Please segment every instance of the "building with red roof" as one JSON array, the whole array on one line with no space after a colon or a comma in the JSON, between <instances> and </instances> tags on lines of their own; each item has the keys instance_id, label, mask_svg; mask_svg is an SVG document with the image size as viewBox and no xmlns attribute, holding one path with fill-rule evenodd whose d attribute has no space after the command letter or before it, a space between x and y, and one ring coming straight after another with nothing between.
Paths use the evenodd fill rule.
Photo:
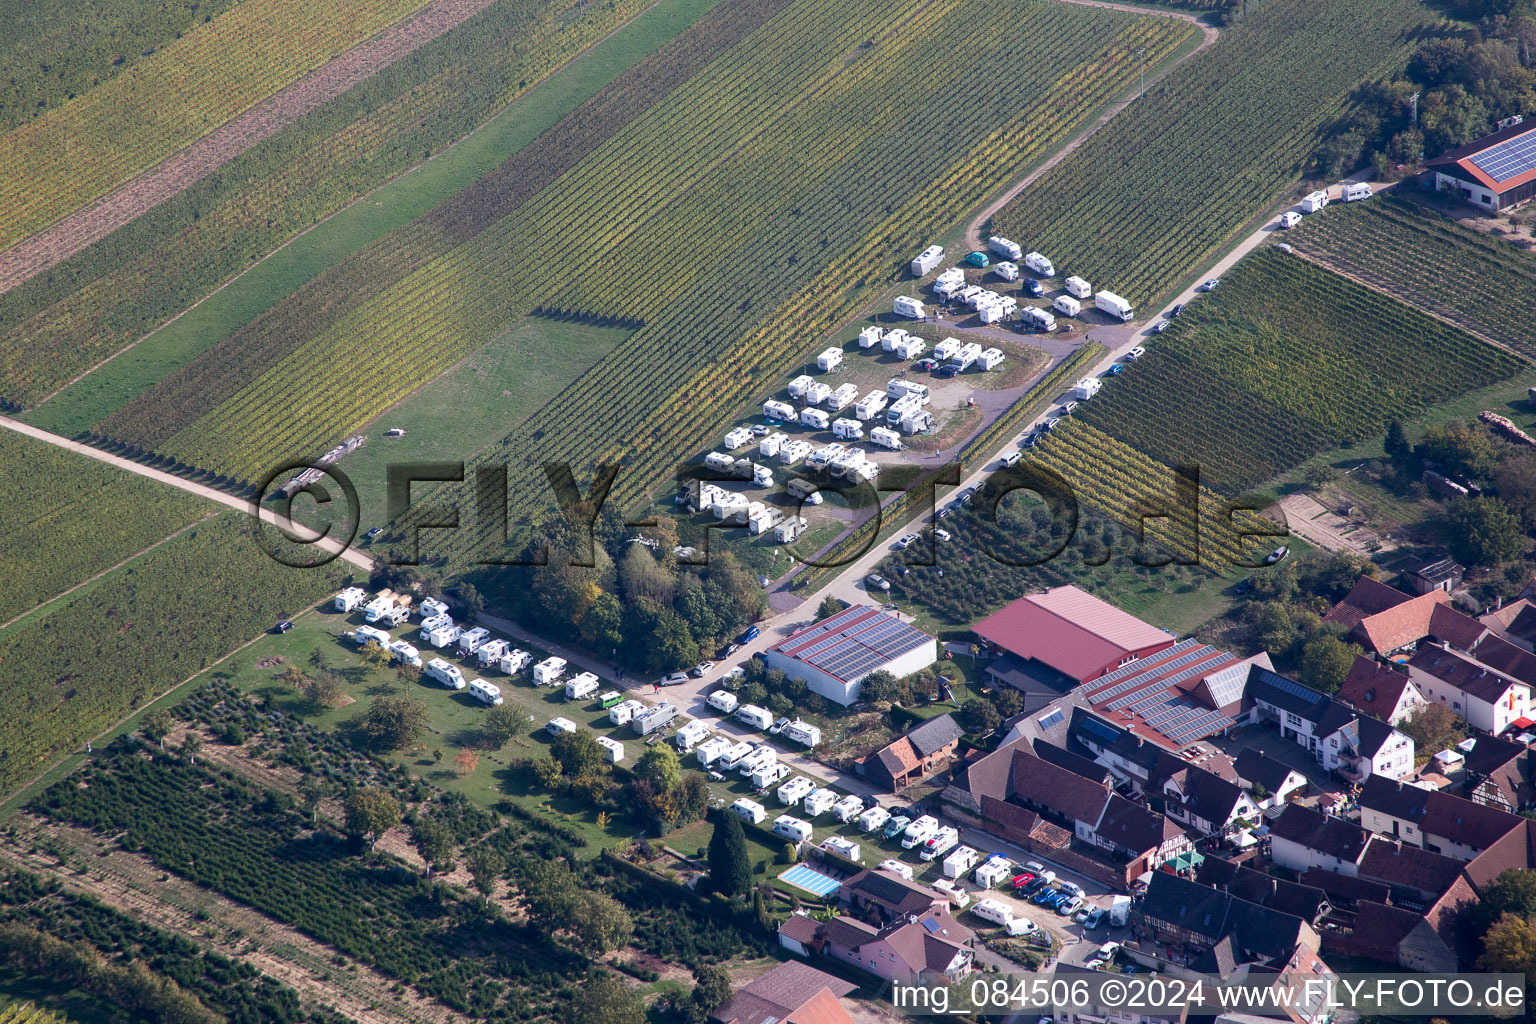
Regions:
<instances>
[{"instance_id":1,"label":"building with red roof","mask_svg":"<svg viewBox=\"0 0 1536 1024\"><path fill-rule=\"evenodd\" d=\"M1436 189L1452 191L1479 208L1491 211L1505 210L1536 195L1536 123L1516 123L1441 156L1426 165L1435 172Z\"/></svg>"},{"instance_id":2,"label":"building with red roof","mask_svg":"<svg viewBox=\"0 0 1536 1024\"><path fill-rule=\"evenodd\" d=\"M1395 727L1427 702L1407 674L1366 657L1357 655L1351 670L1336 695L1338 699Z\"/></svg>"},{"instance_id":3,"label":"building with red roof","mask_svg":"<svg viewBox=\"0 0 1536 1024\"><path fill-rule=\"evenodd\" d=\"M973 630L995 653L1007 654L1026 663L1034 662L1081 685L1131 662L1174 645L1175 637L1070 584L1018 599L979 622Z\"/></svg>"}]
</instances>

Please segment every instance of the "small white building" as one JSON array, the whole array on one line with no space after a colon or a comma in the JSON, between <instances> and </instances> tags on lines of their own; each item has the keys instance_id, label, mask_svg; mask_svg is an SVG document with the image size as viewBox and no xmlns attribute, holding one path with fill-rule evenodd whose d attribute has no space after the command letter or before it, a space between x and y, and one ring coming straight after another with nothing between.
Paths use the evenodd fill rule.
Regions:
<instances>
[{"instance_id":1,"label":"small white building","mask_svg":"<svg viewBox=\"0 0 1536 1024\"><path fill-rule=\"evenodd\" d=\"M924 304L921 300L908 296L897 296L893 303L893 311L895 315L913 319L921 320L927 318Z\"/></svg>"},{"instance_id":2,"label":"small white building","mask_svg":"<svg viewBox=\"0 0 1536 1024\"><path fill-rule=\"evenodd\" d=\"M819 370L824 373L834 372L843 366L844 354L841 348L831 347L824 350L817 356L816 363Z\"/></svg>"},{"instance_id":3,"label":"small white building","mask_svg":"<svg viewBox=\"0 0 1536 1024\"><path fill-rule=\"evenodd\" d=\"M534 666L532 676L535 684L542 685L552 684L560 678L565 671L567 663L565 659L551 656Z\"/></svg>"}]
</instances>

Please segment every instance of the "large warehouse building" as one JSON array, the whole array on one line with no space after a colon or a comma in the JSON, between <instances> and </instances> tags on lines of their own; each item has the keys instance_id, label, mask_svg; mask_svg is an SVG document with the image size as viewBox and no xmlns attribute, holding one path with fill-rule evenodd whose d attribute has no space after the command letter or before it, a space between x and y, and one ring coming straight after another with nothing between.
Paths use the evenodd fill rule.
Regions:
<instances>
[{"instance_id":1,"label":"large warehouse building","mask_svg":"<svg viewBox=\"0 0 1536 1024\"><path fill-rule=\"evenodd\" d=\"M1453 190L1469 203L1491 211L1505 210L1536 195L1536 123L1517 123L1448 153L1430 162L1428 166L1434 170L1436 189Z\"/></svg>"},{"instance_id":2,"label":"large warehouse building","mask_svg":"<svg viewBox=\"0 0 1536 1024\"><path fill-rule=\"evenodd\" d=\"M783 670L789 678L804 678L809 689L845 706L858 700L861 680L872 672L884 670L900 678L937 663L937 639L887 613L865 605L854 605L791 635L764 653L768 668Z\"/></svg>"},{"instance_id":3,"label":"large warehouse building","mask_svg":"<svg viewBox=\"0 0 1536 1024\"><path fill-rule=\"evenodd\" d=\"M1016 600L975 625L974 632L999 657L987 670L998 682L1028 691L1033 687L1060 692L1091 681L1122 666L1172 646L1175 637L1074 586L1066 585Z\"/></svg>"}]
</instances>

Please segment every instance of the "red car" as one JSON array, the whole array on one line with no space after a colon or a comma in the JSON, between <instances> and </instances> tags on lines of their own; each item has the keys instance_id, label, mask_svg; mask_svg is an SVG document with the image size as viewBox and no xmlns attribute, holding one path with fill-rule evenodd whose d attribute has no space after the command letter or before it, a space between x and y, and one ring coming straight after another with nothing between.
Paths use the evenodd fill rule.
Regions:
<instances>
[{"instance_id":1,"label":"red car","mask_svg":"<svg viewBox=\"0 0 1536 1024\"><path fill-rule=\"evenodd\" d=\"M1036 879L1035 873L1025 871L1014 877L1012 881L1012 888L1017 889L1023 888Z\"/></svg>"}]
</instances>

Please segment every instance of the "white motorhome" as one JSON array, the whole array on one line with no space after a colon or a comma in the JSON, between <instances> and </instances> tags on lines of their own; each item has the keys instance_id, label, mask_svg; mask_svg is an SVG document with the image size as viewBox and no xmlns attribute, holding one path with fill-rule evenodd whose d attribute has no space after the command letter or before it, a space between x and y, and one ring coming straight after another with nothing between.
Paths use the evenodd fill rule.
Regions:
<instances>
[{"instance_id":1,"label":"white motorhome","mask_svg":"<svg viewBox=\"0 0 1536 1024\"><path fill-rule=\"evenodd\" d=\"M1014 918L1014 913L1011 907L999 900L991 898L980 899L970 907L970 912L982 919L991 923L1004 926L1008 925Z\"/></svg>"},{"instance_id":2,"label":"white motorhome","mask_svg":"<svg viewBox=\"0 0 1536 1024\"><path fill-rule=\"evenodd\" d=\"M631 699L622 702L609 709L608 717L612 724L618 726L628 725L635 715L645 710L646 706L642 701Z\"/></svg>"},{"instance_id":3,"label":"white motorhome","mask_svg":"<svg viewBox=\"0 0 1536 1024\"><path fill-rule=\"evenodd\" d=\"M897 346L905 342L909 336L905 329L893 328L882 333L881 342L882 351L889 353L894 351Z\"/></svg>"},{"instance_id":4,"label":"white motorhome","mask_svg":"<svg viewBox=\"0 0 1536 1024\"><path fill-rule=\"evenodd\" d=\"M1110 292L1101 290L1094 297L1096 307L1101 311L1125 321L1133 320L1134 312L1132 306L1128 301Z\"/></svg>"},{"instance_id":5,"label":"white motorhome","mask_svg":"<svg viewBox=\"0 0 1536 1024\"><path fill-rule=\"evenodd\" d=\"M1301 222L1302 218L1301 214L1295 211L1287 211L1281 215L1279 222L1281 229L1289 229L1294 227Z\"/></svg>"},{"instance_id":6,"label":"white motorhome","mask_svg":"<svg viewBox=\"0 0 1536 1024\"><path fill-rule=\"evenodd\" d=\"M604 749L607 762L613 764L621 762L625 755L622 743L607 736L595 736L597 744Z\"/></svg>"},{"instance_id":7,"label":"white motorhome","mask_svg":"<svg viewBox=\"0 0 1536 1024\"><path fill-rule=\"evenodd\" d=\"M989 348L984 350L978 358L977 363L978 369L985 372L996 369L1005 359L1004 353L999 348Z\"/></svg>"},{"instance_id":8,"label":"white motorhome","mask_svg":"<svg viewBox=\"0 0 1536 1024\"><path fill-rule=\"evenodd\" d=\"M678 729L674 737L674 742L679 752L685 753L690 751L700 743L708 739L710 735L710 730L704 722L695 720L687 723Z\"/></svg>"},{"instance_id":9,"label":"white motorhome","mask_svg":"<svg viewBox=\"0 0 1536 1024\"><path fill-rule=\"evenodd\" d=\"M504 700L499 686L476 677L468 685L468 693L486 705L495 706L503 704Z\"/></svg>"},{"instance_id":10,"label":"white motorhome","mask_svg":"<svg viewBox=\"0 0 1536 1024\"><path fill-rule=\"evenodd\" d=\"M392 660L398 661L404 664L419 668L424 664L417 648L402 639L388 645Z\"/></svg>"},{"instance_id":11,"label":"white motorhome","mask_svg":"<svg viewBox=\"0 0 1536 1024\"><path fill-rule=\"evenodd\" d=\"M375 643L387 650L392 641L392 637L388 632L373 626L363 625L352 631L351 636L352 641L360 648L366 647L370 643Z\"/></svg>"},{"instance_id":12,"label":"white motorhome","mask_svg":"<svg viewBox=\"0 0 1536 1024\"><path fill-rule=\"evenodd\" d=\"M743 762L753 754L754 748L752 744L744 742L737 742L729 747L717 760L717 768L723 771L737 770Z\"/></svg>"},{"instance_id":13,"label":"white motorhome","mask_svg":"<svg viewBox=\"0 0 1536 1024\"><path fill-rule=\"evenodd\" d=\"M855 401L858 396L858 386L845 381L826 398L824 405L831 412L839 412Z\"/></svg>"},{"instance_id":14,"label":"white motorhome","mask_svg":"<svg viewBox=\"0 0 1536 1024\"><path fill-rule=\"evenodd\" d=\"M731 741L724 737L716 736L707 740L695 748L694 752L701 768L708 769L724 755L733 745Z\"/></svg>"},{"instance_id":15,"label":"white motorhome","mask_svg":"<svg viewBox=\"0 0 1536 1024\"><path fill-rule=\"evenodd\" d=\"M1354 202L1372 198L1373 192L1370 184L1361 182L1347 185L1342 189L1342 198L1344 202Z\"/></svg>"},{"instance_id":16,"label":"white motorhome","mask_svg":"<svg viewBox=\"0 0 1536 1024\"><path fill-rule=\"evenodd\" d=\"M451 627L453 623L451 616L445 613L432 616L422 620L420 627L423 635L442 627Z\"/></svg>"},{"instance_id":17,"label":"white motorhome","mask_svg":"<svg viewBox=\"0 0 1536 1024\"><path fill-rule=\"evenodd\" d=\"M600 684L599 678L591 672L584 672L568 680L565 687L565 698L568 702L588 699L598 691Z\"/></svg>"},{"instance_id":18,"label":"white motorhome","mask_svg":"<svg viewBox=\"0 0 1536 1024\"><path fill-rule=\"evenodd\" d=\"M447 615L450 609L446 602L434 598L424 598L418 608L418 612L423 622L441 616Z\"/></svg>"},{"instance_id":19,"label":"white motorhome","mask_svg":"<svg viewBox=\"0 0 1536 1024\"><path fill-rule=\"evenodd\" d=\"M349 613L362 605L366 597L366 592L360 587L349 587L337 594L334 599L333 606L335 611Z\"/></svg>"},{"instance_id":20,"label":"white motorhome","mask_svg":"<svg viewBox=\"0 0 1536 1024\"><path fill-rule=\"evenodd\" d=\"M551 656L533 666L532 677L536 685L545 685L554 683L562 676L566 668L567 663L565 659Z\"/></svg>"},{"instance_id":21,"label":"white motorhome","mask_svg":"<svg viewBox=\"0 0 1536 1024\"><path fill-rule=\"evenodd\" d=\"M1064 282L1064 286L1069 295L1080 300L1085 300L1091 297L1092 289L1089 282L1079 276L1068 276Z\"/></svg>"},{"instance_id":22,"label":"white motorhome","mask_svg":"<svg viewBox=\"0 0 1536 1024\"><path fill-rule=\"evenodd\" d=\"M522 649L517 649L504 654L499 663L499 667L502 672L509 675L514 675L526 670L532 661L532 655Z\"/></svg>"},{"instance_id":23,"label":"white motorhome","mask_svg":"<svg viewBox=\"0 0 1536 1024\"><path fill-rule=\"evenodd\" d=\"M821 741L821 732L818 726L797 719L785 728L783 735L788 740L802 744L808 747L816 747Z\"/></svg>"},{"instance_id":24,"label":"white motorhome","mask_svg":"<svg viewBox=\"0 0 1536 1024\"><path fill-rule=\"evenodd\" d=\"M365 621L371 623L390 617L397 606L392 597L379 596L368 603L364 609Z\"/></svg>"},{"instance_id":25,"label":"white motorhome","mask_svg":"<svg viewBox=\"0 0 1536 1024\"><path fill-rule=\"evenodd\" d=\"M899 378L895 378L888 381L886 388L887 395L892 399L899 399L909 395L916 396L921 404L928 405L931 400L931 392L927 385L914 381Z\"/></svg>"},{"instance_id":26,"label":"white motorhome","mask_svg":"<svg viewBox=\"0 0 1536 1024\"><path fill-rule=\"evenodd\" d=\"M1032 271L1040 276L1049 277L1055 276L1056 271L1051 261L1038 252L1031 252L1024 256L1025 265Z\"/></svg>"},{"instance_id":27,"label":"white motorhome","mask_svg":"<svg viewBox=\"0 0 1536 1024\"><path fill-rule=\"evenodd\" d=\"M552 736L558 737L561 733L573 733L577 731L577 727L575 723L562 717L555 717L546 725L546 732Z\"/></svg>"},{"instance_id":28,"label":"white motorhome","mask_svg":"<svg viewBox=\"0 0 1536 1024\"><path fill-rule=\"evenodd\" d=\"M763 708L755 705L745 704L738 707L734 713L734 717L748 726L758 729L766 729L774 723L774 714Z\"/></svg>"},{"instance_id":29,"label":"white motorhome","mask_svg":"<svg viewBox=\"0 0 1536 1024\"><path fill-rule=\"evenodd\" d=\"M467 656L475 654L481 646L490 640L490 631L483 627L475 627L460 635L458 642L458 650L461 656Z\"/></svg>"},{"instance_id":30,"label":"white motorhome","mask_svg":"<svg viewBox=\"0 0 1536 1024\"><path fill-rule=\"evenodd\" d=\"M921 300L908 296L897 296L893 303L893 311L895 315L920 320L926 317L924 304Z\"/></svg>"},{"instance_id":31,"label":"white motorhome","mask_svg":"<svg viewBox=\"0 0 1536 1024\"><path fill-rule=\"evenodd\" d=\"M935 244L928 247L912 260L909 269L914 277L922 277L937 267L942 260L944 252L943 247Z\"/></svg>"},{"instance_id":32,"label":"white motorhome","mask_svg":"<svg viewBox=\"0 0 1536 1024\"><path fill-rule=\"evenodd\" d=\"M876 806L865 810L858 816L858 824L861 831L869 832L882 827L890 820L890 812L882 807Z\"/></svg>"},{"instance_id":33,"label":"white motorhome","mask_svg":"<svg viewBox=\"0 0 1536 1024\"><path fill-rule=\"evenodd\" d=\"M861 860L861 849L860 844L842 837L833 836L826 839L821 845L823 849L856 863Z\"/></svg>"},{"instance_id":34,"label":"white motorhome","mask_svg":"<svg viewBox=\"0 0 1536 1024\"><path fill-rule=\"evenodd\" d=\"M860 816L864 811L863 799L855 795L848 795L837 801L832 808L833 817L840 823L846 823Z\"/></svg>"},{"instance_id":35,"label":"white motorhome","mask_svg":"<svg viewBox=\"0 0 1536 1024\"><path fill-rule=\"evenodd\" d=\"M881 330L878 326L871 325L862 329L859 336L859 347L866 350L877 346L880 344Z\"/></svg>"},{"instance_id":36,"label":"white motorhome","mask_svg":"<svg viewBox=\"0 0 1536 1024\"><path fill-rule=\"evenodd\" d=\"M812 825L798 818L788 815L780 815L775 821L772 827L773 833L798 844L809 840L813 834Z\"/></svg>"},{"instance_id":37,"label":"white motorhome","mask_svg":"<svg viewBox=\"0 0 1536 1024\"><path fill-rule=\"evenodd\" d=\"M1008 859L995 853L974 870L973 878L977 885L985 889L995 888L1013 875L1014 864Z\"/></svg>"},{"instance_id":38,"label":"white motorhome","mask_svg":"<svg viewBox=\"0 0 1536 1024\"><path fill-rule=\"evenodd\" d=\"M1017 264L1009 261L1004 261L994 264L991 269L994 273L1002 280L1011 282L1017 280L1020 274Z\"/></svg>"},{"instance_id":39,"label":"white motorhome","mask_svg":"<svg viewBox=\"0 0 1536 1024\"><path fill-rule=\"evenodd\" d=\"M479 666L486 667L494 664L499 666L501 659L510 649L510 644L507 640L496 639L481 645L475 653Z\"/></svg>"},{"instance_id":40,"label":"white motorhome","mask_svg":"<svg viewBox=\"0 0 1536 1024\"><path fill-rule=\"evenodd\" d=\"M958 339L951 337L946 337L935 344L931 354L934 359L941 361L947 360L962 347L962 342Z\"/></svg>"},{"instance_id":41,"label":"white motorhome","mask_svg":"<svg viewBox=\"0 0 1536 1024\"><path fill-rule=\"evenodd\" d=\"M952 879L959 879L972 870L980 858L979 852L974 848L962 845L950 852L944 859L941 866L944 877Z\"/></svg>"},{"instance_id":42,"label":"white motorhome","mask_svg":"<svg viewBox=\"0 0 1536 1024\"><path fill-rule=\"evenodd\" d=\"M818 354L816 361L818 369L824 373L834 372L842 366L844 358L842 349L835 347L831 347Z\"/></svg>"},{"instance_id":43,"label":"white motorhome","mask_svg":"<svg viewBox=\"0 0 1536 1024\"><path fill-rule=\"evenodd\" d=\"M739 704L739 700L735 694L726 690L716 690L710 694L706 702L709 706L723 714L728 715L735 711Z\"/></svg>"},{"instance_id":44,"label":"white motorhome","mask_svg":"<svg viewBox=\"0 0 1536 1024\"><path fill-rule=\"evenodd\" d=\"M993 235L988 238L988 249L995 254L1003 257L1007 260L1018 260L1022 254L1022 249L1018 244L1002 236Z\"/></svg>"},{"instance_id":45,"label":"white motorhome","mask_svg":"<svg viewBox=\"0 0 1536 1024\"><path fill-rule=\"evenodd\" d=\"M964 345L955 355L950 364L959 367L962 372L975 364L982 354L983 350L980 344L972 342Z\"/></svg>"},{"instance_id":46,"label":"white motorhome","mask_svg":"<svg viewBox=\"0 0 1536 1024\"><path fill-rule=\"evenodd\" d=\"M799 401L804 398L808 390L816 384L815 379L808 375L803 374L790 382L787 388L788 397L793 401Z\"/></svg>"},{"instance_id":47,"label":"white motorhome","mask_svg":"<svg viewBox=\"0 0 1536 1024\"><path fill-rule=\"evenodd\" d=\"M913 881L913 871L910 865L895 859L887 859L878 864L878 869L891 872L909 881Z\"/></svg>"},{"instance_id":48,"label":"white motorhome","mask_svg":"<svg viewBox=\"0 0 1536 1024\"><path fill-rule=\"evenodd\" d=\"M647 710L634 716L630 721L630 728L638 735L643 736L665 727L677 717L679 711L675 705L668 703L662 703L653 706Z\"/></svg>"},{"instance_id":49,"label":"white motorhome","mask_svg":"<svg viewBox=\"0 0 1536 1024\"><path fill-rule=\"evenodd\" d=\"M1083 377L1076 382L1073 393L1078 400L1088 400L1094 397L1101 389L1103 385L1101 379L1094 377Z\"/></svg>"},{"instance_id":50,"label":"white motorhome","mask_svg":"<svg viewBox=\"0 0 1536 1024\"><path fill-rule=\"evenodd\" d=\"M775 540L782 544L790 543L798 539L808 525L808 521L804 516L789 516L775 527L773 533Z\"/></svg>"},{"instance_id":51,"label":"white motorhome","mask_svg":"<svg viewBox=\"0 0 1536 1024\"><path fill-rule=\"evenodd\" d=\"M769 419L784 422L792 421L795 417L795 410L793 406L787 403L775 400L768 400L763 403L762 410L764 416Z\"/></svg>"},{"instance_id":52,"label":"white motorhome","mask_svg":"<svg viewBox=\"0 0 1536 1024\"><path fill-rule=\"evenodd\" d=\"M794 465L804 460L813 450L813 445L803 440L795 440L787 443L782 446L779 453L780 464L785 466Z\"/></svg>"},{"instance_id":53,"label":"white motorhome","mask_svg":"<svg viewBox=\"0 0 1536 1024\"><path fill-rule=\"evenodd\" d=\"M862 439L864 431L862 423L858 419L840 418L832 422L831 426L833 435L844 440L854 441Z\"/></svg>"},{"instance_id":54,"label":"white motorhome","mask_svg":"<svg viewBox=\"0 0 1536 1024\"><path fill-rule=\"evenodd\" d=\"M1055 316L1047 310L1034 306L1023 306L1021 313L1021 317L1037 330L1054 331L1057 325Z\"/></svg>"},{"instance_id":55,"label":"white motorhome","mask_svg":"<svg viewBox=\"0 0 1536 1024\"><path fill-rule=\"evenodd\" d=\"M941 857L958 844L959 840L958 830L950 826L941 828L928 840L923 844L920 854L921 860L930 861Z\"/></svg>"},{"instance_id":56,"label":"white motorhome","mask_svg":"<svg viewBox=\"0 0 1536 1024\"><path fill-rule=\"evenodd\" d=\"M733 451L747 445L754 436L749 427L737 427L726 434L723 441L724 448Z\"/></svg>"},{"instance_id":57,"label":"white motorhome","mask_svg":"<svg viewBox=\"0 0 1536 1024\"><path fill-rule=\"evenodd\" d=\"M946 270L937 276L932 285L934 291L939 297L947 299L966 286L964 272L957 267Z\"/></svg>"},{"instance_id":58,"label":"white motorhome","mask_svg":"<svg viewBox=\"0 0 1536 1024\"><path fill-rule=\"evenodd\" d=\"M437 681L447 688L457 690L465 689L467 684L459 668L442 659L438 658L428 662L423 670L423 675Z\"/></svg>"},{"instance_id":59,"label":"white motorhome","mask_svg":"<svg viewBox=\"0 0 1536 1024\"><path fill-rule=\"evenodd\" d=\"M446 648L456 642L463 631L457 626L449 625L434 628L429 631L424 629L420 636L423 641L438 649Z\"/></svg>"},{"instance_id":60,"label":"white motorhome","mask_svg":"<svg viewBox=\"0 0 1536 1024\"><path fill-rule=\"evenodd\" d=\"M802 802L802 812L809 818L814 818L824 813L835 805L838 799L837 793L830 788L822 787L814 790L805 796Z\"/></svg>"},{"instance_id":61,"label":"white motorhome","mask_svg":"<svg viewBox=\"0 0 1536 1024\"><path fill-rule=\"evenodd\" d=\"M777 752L767 744L757 744L748 756L742 761L737 770L742 777L748 778L761 768L777 763Z\"/></svg>"},{"instance_id":62,"label":"white motorhome","mask_svg":"<svg viewBox=\"0 0 1536 1024\"><path fill-rule=\"evenodd\" d=\"M807 407L800 411L799 421L802 425L817 430L827 430L830 421L827 413L819 408Z\"/></svg>"},{"instance_id":63,"label":"white motorhome","mask_svg":"<svg viewBox=\"0 0 1536 1024\"><path fill-rule=\"evenodd\" d=\"M923 815L907 826L903 833L901 841L903 848L910 849L925 843L939 831L939 821L930 815Z\"/></svg>"},{"instance_id":64,"label":"white motorhome","mask_svg":"<svg viewBox=\"0 0 1536 1024\"><path fill-rule=\"evenodd\" d=\"M1052 305L1057 312L1065 316L1078 316L1081 312L1081 304L1079 300L1067 295L1060 295L1055 298Z\"/></svg>"},{"instance_id":65,"label":"white motorhome","mask_svg":"<svg viewBox=\"0 0 1536 1024\"><path fill-rule=\"evenodd\" d=\"M1329 198L1325 190L1318 190L1307 195L1301 202L1301 209L1304 214L1318 212L1328 204Z\"/></svg>"},{"instance_id":66,"label":"white motorhome","mask_svg":"<svg viewBox=\"0 0 1536 1024\"><path fill-rule=\"evenodd\" d=\"M730 810L743 820L755 824L761 823L766 818L766 812L762 805L749 799L741 798L730 805Z\"/></svg>"},{"instance_id":67,"label":"white motorhome","mask_svg":"<svg viewBox=\"0 0 1536 1024\"><path fill-rule=\"evenodd\" d=\"M815 784L809 779L803 776L797 776L779 787L776 794L778 801L785 806L791 806L797 804L816 789Z\"/></svg>"},{"instance_id":68,"label":"white motorhome","mask_svg":"<svg viewBox=\"0 0 1536 1024\"><path fill-rule=\"evenodd\" d=\"M884 448L892 450L899 450L905 447L898 432L884 427L876 427L870 431L869 438L870 442Z\"/></svg>"},{"instance_id":69,"label":"white motorhome","mask_svg":"<svg viewBox=\"0 0 1536 1024\"><path fill-rule=\"evenodd\" d=\"M749 779L750 784L759 792L763 792L790 776L791 772L789 766L775 762L763 765L752 772Z\"/></svg>"},{"instance_id":70,"label":"white motorhome","mask_svg":"<svg viewBox=\"0 0 1536 1024\"><path fill-rule=\"evenodd\" d=\"M855 417L860 420L868 420L877 416L886 406L888 402L888 396L883 392L873 391L868 393L855 404Z\"/></svg>"}]
</instances>

